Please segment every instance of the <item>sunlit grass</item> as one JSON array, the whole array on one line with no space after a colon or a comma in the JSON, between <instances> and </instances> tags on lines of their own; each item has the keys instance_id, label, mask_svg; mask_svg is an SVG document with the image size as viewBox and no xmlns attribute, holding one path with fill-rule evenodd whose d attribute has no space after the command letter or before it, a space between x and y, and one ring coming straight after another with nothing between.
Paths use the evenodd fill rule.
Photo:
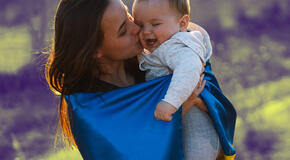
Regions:
<instances>
[{"instance_id":1,"label":"sunlit grass","mask_svg":"<svg viewBox=\"0 0 290 160\"><path fill-rule=\"evenodd\" d=\"M240 152L243 152L243 156L251 157L251 155L246 148L244 142L246 138L246 131L251 130L260 131L260 133L264 133L265 131L269 131L275 135L277 139L276 143L274 147L276 151L270 155L273 159L279 159L283 160L290 159L290 155L288 154L288 150L290 146L290 125L288 124L290 119L289 117L290 113L290 77L285 77L277 81L269 82L247 89L242 89L237 92L237 94L233 95L231 99L235 105L239 116L237 120L235 140L235 143L238 147Z\"/></svg>"},{"instance_id":2,"label":"sunlit grass","mask_svg":"<svg viewBox=\"0 0 290 160\"><path fill-rule=\"evenodd\" d=\"M48 152L46 155L42 156L32 159L33 160L83 160L80 154L77 150L61 149L59 150L58 150L54 152Z\"/></svg>"},{"instance_id":3,"label":"sunlit grass","mask_svg":"<svg viewBox=\"0 0 290 160\"><path fill-rule=\"evenodd\" d=\"M18 26L20 27L16 27L8 28L0 27L0 73L15 73L22 67L30 62L32 56L31 53L31 39L28 31L26 27L24 26Z\"/></svg>"},{"instance_id":4,"label":"sunlit grass","mask_svg":"<svg viewBox=\"0 0 290 160\"><path fill-rule=\"evenodd\" d=\"M231 97L231 99L237 107L238 110L243 110L250 111L250 108L254 108L256 107L260 108L263 104L265 104L269 103L274 100L277 100L284 99L282 98L290 95L290 77L284 77L277 81L264 83L260 85L244 90L244 89L239 90L236 94Z\"/></svg>"},{"instance_id":5,"label":"sunlit grass","mask_svg":"<svg viewBox=\"0 0 290 160\"><path fill-rule=\"evenodd\" d=\"M285 130L287 129L290 135L290 125L288 125L288 121L290 120L289 116L290 114L290 95L277 100L270 101L270 102L263 105L253 113L248 113L246 118L248 122L253 124L254 128L266 130L269 129L274 129L277 131Z\"/></svg>"}]
</instances>

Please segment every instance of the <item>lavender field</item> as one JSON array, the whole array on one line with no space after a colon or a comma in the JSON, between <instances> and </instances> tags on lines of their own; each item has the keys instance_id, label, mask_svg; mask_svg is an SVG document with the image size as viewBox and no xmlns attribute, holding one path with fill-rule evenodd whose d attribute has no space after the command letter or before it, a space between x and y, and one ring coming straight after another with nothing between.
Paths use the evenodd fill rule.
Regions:
<instances>
[{"instance_id":1,"label":"lavender field","mask_svg":"<svg viewBox=\"0 0 290 160\"><path fill-rule=\"evenodd\" d=\"M191 20L205 28L211 37L213 46L213 56L211 60L214 72L220 83L221 87L225 94L234 103L238 115L234 145L237 149L237 160L290 160L289 150L290 146L290 15L290 0L269 0L265 1L245 0L191 0ZM0 160L82 160L78 151L66 149L60 140L54 150L54 139L57 128L58 97L50 92L44 77L44 66L47 55L43 54L48 49L53 35L53 18L59 1L55 0L0 0ZM124 0L130 9L133 0Z\"/></svg>"}]
</instances>

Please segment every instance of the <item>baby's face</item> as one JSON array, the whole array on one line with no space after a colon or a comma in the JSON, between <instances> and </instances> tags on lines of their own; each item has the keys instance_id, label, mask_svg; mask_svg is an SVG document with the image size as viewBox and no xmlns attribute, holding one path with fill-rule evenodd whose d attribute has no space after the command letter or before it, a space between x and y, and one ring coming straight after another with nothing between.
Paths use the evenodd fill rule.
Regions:
<instances>
[{"instance_id":1,"label":"baby's face","mask_svg":"<svg viewBox=\"0 0 290 160\"><path fill-rule=\"evenodd\" d=\"M133 15L135 23L141 27L141 30L139 36L142 46L151 53L155 49L161 44L165 41L169 39L172 35L180 31L180 26L179 21L180 17L176 11L170 7L168 0L150 0L146 1L136 2L133 7Z\"/></svg>"}]
</instances>

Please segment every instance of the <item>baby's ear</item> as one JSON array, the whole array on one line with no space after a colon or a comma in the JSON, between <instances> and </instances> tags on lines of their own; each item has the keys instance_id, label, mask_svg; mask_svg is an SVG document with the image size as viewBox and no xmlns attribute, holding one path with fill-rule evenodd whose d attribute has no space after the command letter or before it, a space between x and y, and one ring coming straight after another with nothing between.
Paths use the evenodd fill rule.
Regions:
<instances>
[{"instance_id":1,"label":"baby's ear","mask_svg":"<svg viewBox=\"0 0 290 160\"><path fill-rule=\"evenodd\" d=\"M179 23L180 27L180 31L183 32L187 31L187 27L188 27L190 21L190 17L188 15L184 15L181 19L180 17Z\"/></svg>"}]
</instances>

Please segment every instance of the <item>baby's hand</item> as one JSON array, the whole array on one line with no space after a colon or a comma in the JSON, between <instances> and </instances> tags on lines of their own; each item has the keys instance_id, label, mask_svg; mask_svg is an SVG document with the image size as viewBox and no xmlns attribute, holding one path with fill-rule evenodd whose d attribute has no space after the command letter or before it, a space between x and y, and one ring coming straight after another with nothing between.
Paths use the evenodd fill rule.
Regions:
<instances>
[{"instance_id":1,"label":"baby's hand","mask_svg":"<svg viewBox=\"0 0 290 160\"><path fill-rule=\"evenodd\" d=\"M154 114L157 120L170 121L171 121L172 117L172 114L176 112L177 110L174 106L164 101L160 101L157 105L157 106L155 110Z\"/></svg>"}]
</instances>

